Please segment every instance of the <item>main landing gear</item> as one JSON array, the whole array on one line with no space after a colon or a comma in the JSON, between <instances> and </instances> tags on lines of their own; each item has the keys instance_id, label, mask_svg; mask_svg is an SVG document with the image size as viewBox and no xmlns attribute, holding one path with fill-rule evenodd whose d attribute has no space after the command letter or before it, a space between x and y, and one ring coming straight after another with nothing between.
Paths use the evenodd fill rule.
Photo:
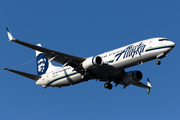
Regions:
<instances>
[{"instance_id":1,"label":"main landing gear","mask_svg":"<svg viewBox=\"0 0 180 120\"><path fill-rule=\"evenodd\" d=\"M104 86L105 88L111 90L113 86L112 85L109 81L108 83L105 83Z\"/></svg>"},{"instance_id":2,"label":"main landing gear","mask_svg":"<svg viewBox=\"0 0 180 120\"><path fill-rule=\"evenodd\" d=\"M161 63L159 60L159 58L156 62L157 65L160 65Z\"/></svg>"}]
</instances>

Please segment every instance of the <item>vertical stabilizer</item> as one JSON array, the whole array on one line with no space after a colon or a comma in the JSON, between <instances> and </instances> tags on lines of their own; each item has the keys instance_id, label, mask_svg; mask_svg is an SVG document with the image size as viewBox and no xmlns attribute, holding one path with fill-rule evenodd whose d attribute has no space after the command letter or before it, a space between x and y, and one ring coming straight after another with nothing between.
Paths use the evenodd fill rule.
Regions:
<instances>
[{"instance_id":1,"label":"vertical stabilizer","mask_svg":"<svg viewBox=\"0 0 180 120\"><path fill-rule=\"evenodd\" d=\"M60 68L61 67L57 67L53 65L52 64L47 57L45 57L44 53L40 52L41 51L36 51L36 57L37 69L37 73L38 75L42 75L46 73L50 72L56 69ZM41 44L37 44L37 46L41 46Z\"/></svg>"}]
</instances>

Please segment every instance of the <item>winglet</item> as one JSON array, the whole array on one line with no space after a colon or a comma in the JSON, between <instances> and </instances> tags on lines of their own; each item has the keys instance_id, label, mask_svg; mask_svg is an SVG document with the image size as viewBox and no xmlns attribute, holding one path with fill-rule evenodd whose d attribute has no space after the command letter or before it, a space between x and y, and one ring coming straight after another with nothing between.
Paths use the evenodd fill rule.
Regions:
<instances>
[{"instance_id":1,"label":"winglet","mask_svg":"<svg viewBox=\"0 0 180 120\"><path fill-rule=\"evenodd\" d=\"M152 86L150 82L149 78L147 78L147 86L150 87L146 90L148 90L148 96L150 93L150 89L151 91Z\"/></svg>"},{"instance_id":2,"label":"winglet","mask_svg":"<svg viewBox=\"0 0 180 120\"><path fill-rule=\"evenodd\" d=\"M8 28L7 26L6 28L9 40L8 42L14 40L12 39L16 39L14 38L13 37Z\"/></svg>"}]
</instances>

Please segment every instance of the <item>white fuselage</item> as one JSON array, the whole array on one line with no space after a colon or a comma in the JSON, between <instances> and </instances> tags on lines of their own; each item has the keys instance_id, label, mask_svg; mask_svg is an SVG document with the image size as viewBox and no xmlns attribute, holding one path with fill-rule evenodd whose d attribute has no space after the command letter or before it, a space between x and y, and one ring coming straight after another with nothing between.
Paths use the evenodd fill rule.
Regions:
<instances>
[{"instance_id":1,"label":"white fuselage","mask_svg":"<svg viewBox=\"0 0 180 120\"><path fill-rule=\"evenodd\" d=\"M93 72L99 76L96 78L89 78L92 79L97 79L106 75L111 74L119 70L122 70L129 67L149 61L154 59L158 59L166 56L166 54L175 46L174 42L170 41L165 38L153 38L149 39L134 43L117 49L98 55L99 56L103 59L104 65L102 65L102 66L92 70L92 74ZM45 86L49 86L58 87L67 86L79 83L84 81L81 74L76 71L72 71L75 69L73 67L68 66L63 68L61 67L46 74L42 75L42 76L36 83L36 84Z\"/></svg>"}]
</instances>

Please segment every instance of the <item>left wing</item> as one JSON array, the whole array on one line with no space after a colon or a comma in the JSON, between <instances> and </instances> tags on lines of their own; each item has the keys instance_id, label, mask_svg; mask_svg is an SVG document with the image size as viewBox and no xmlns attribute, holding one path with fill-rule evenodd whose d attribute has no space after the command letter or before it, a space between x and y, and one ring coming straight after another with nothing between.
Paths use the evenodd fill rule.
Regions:
<instances>
[{"instance_id":1,"label":"left wing","mask_svg":"<svg viewBox=\"0 0 180 120\"><path fill-rule=\"evenodd\" d=\"M32 49L37 50L46 54L44 55L49 58L50 58L50 61L54 60L55 61L59 63L63 64L63 66L69 65L74 68L76 68L86 59L84 58L83 58L75 56L60 52L46 48L38 46L28 43L24 42L14 38L13 37L8 29L9 28L5 28L7 29L7 33L10 41L12 41L22 45L28 47Z\"/></svg>"}]
</instances>

